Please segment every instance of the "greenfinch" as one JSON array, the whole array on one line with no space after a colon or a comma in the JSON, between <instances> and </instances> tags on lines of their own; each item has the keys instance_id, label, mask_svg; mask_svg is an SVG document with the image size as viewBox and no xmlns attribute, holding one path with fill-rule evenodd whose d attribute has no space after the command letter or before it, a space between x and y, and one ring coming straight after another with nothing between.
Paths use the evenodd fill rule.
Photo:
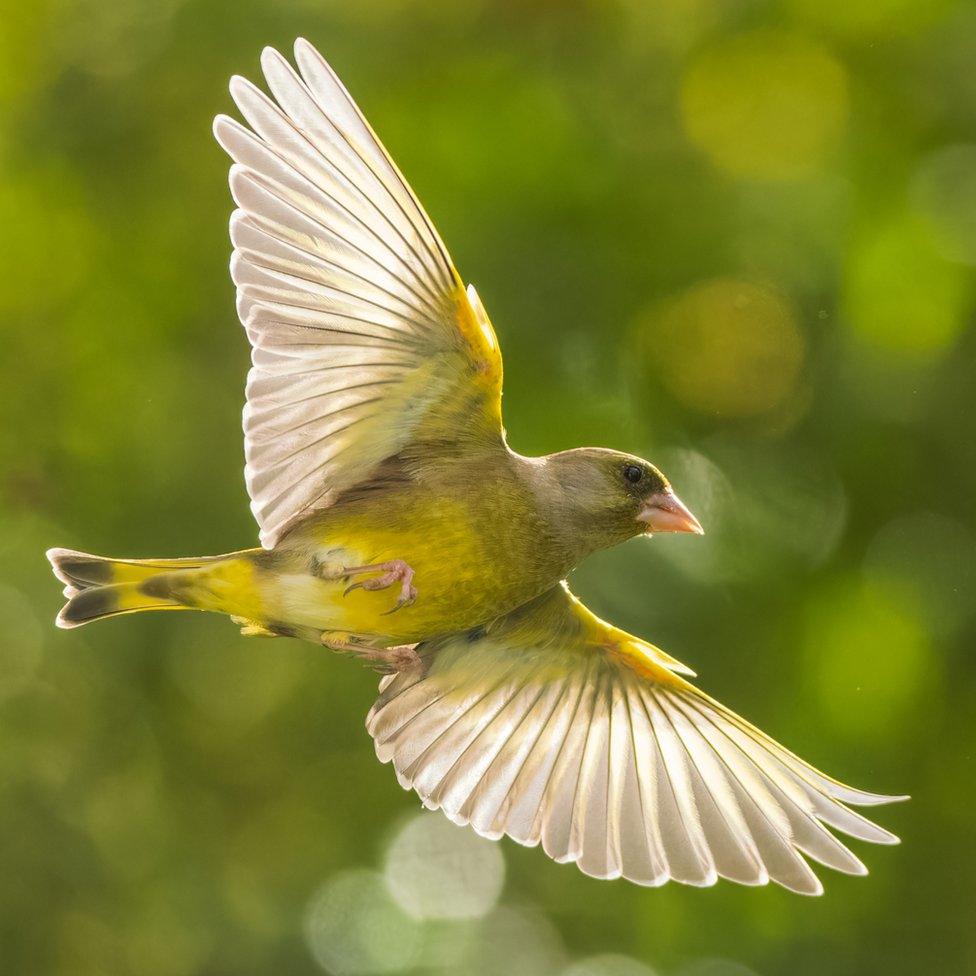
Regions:
<instances>
[{"instance_id":1,"label":"greenfinch","mask_svg":"<svg viewBox=\"0 0 976 976\"><path fill-rule=\"evenodd\" d=\"M238 313L253 350L244 412L245 478L262 546L219 556L178 559L110 559L57 548L47 554L68 598L56 621L62 628L143 610L194 609L228 613L247 635L298 637L355 655L385 673L367 724L381 762L392 762L402 787L415 789L425 805L491 838L508 836L597 877L710 885L720 876L753 886L771 881L809 895L823 890L806 857L847 873L864 874L863 863L826 827L875 843L896 843L895 837L849 808L901 799L854 790L822 774L687 682L691 670L663 651L596 618L569 591L563 579L588 554L642 534L703 531L656 466L630 455L592 447L528 458L509 449L501 418L502 363L495 331L473 286L466 289L426 212L335 74L309 42L296 42L297 72L279 52L267 48L261 62L273 99L241 77L232 79L230 91L247 125L219 115L215 137L231 157L230 188L237 206L230 223Z\"/></svg>"}]
</instances>

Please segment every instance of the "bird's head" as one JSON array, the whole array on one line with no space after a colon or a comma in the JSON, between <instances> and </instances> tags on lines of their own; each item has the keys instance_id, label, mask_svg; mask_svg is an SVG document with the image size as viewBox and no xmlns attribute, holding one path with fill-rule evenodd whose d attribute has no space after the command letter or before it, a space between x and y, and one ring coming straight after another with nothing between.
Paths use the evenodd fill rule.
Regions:
<instances>
[{"instance_id":1,"label":"bird's head","mask_svg":"<svg viewBox=\"0 0 976 976\"><path fill-rule=\"evenodd\" d=\"M636 456L600 448L580 448L545 457L546 479L558 495L576 531L595 548L617 543L633 536L669 532L688 532L704 534L700 523L674 492L666 477L653 464Z\"/></svg>"}]
</instances>

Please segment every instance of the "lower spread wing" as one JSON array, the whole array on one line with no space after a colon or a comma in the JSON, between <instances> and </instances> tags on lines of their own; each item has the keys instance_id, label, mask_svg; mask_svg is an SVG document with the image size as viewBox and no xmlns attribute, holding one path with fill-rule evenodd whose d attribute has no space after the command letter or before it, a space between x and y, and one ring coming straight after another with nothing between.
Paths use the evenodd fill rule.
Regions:
<instances>
[{"instance_id":1,"label":"lower spread wing","mask_svg":"<svg viewBox=\"0 0 976 976\"><path fill-rule=\"evenodd\" d=\"M848 874L866 874L864 865L827 827L876 844L896 843L898 838L848 808L902 799L857 791L825 776L677 675L678 664L658 650L595 618L562 585L482 632L453 636L419 645L422 666L385 678L366 722L381 761L392 761L401 785L415 789L426 805L492 839L507 835L524 845L539 845L558 862L573 861L588 875L658 886L670 879L696 885L712 885L719 876L753 886L772 880L799 893L820 894L822 887L803 855Z\"/></svg>"},{"instance_id":2,"label":"lower spread wing","mask_svg":"<svg viewBox=\"0 0 976 976\"><path fill-rule=\"evenodd\" d=\"M270 548L291 524L312 510L328 506L340 492L366 480L379 463L414 442L462 449L500 440L501 359L492 327L472 287L466 292L431 221L342 84L316 50L300 39L294 49L300 74L276 51L266 48L261 61L274 101L243 78L232 79L231 92L250 128L222 115L214 121L216 138L234 160L229 179L237 208L231 219L232 275L238 290L238 311L254 350L244 417L247 484L264 545Z\"/></svg>"}]
</instances>

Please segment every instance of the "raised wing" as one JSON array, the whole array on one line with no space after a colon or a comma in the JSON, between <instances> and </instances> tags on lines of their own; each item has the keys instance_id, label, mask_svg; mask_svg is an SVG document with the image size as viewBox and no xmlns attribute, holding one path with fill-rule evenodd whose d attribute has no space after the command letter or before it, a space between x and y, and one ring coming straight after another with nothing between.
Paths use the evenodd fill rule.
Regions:
<instances>
[{"instance_id":1,"label":"raised wing","mask_svg":"<svg viewBox=\"0 0 976 976\"><path fill-rule=\"evenodd\" d=\"M575 861L584 873L599 878L624 877L642 885L659 885L671 879L705 887L721 877L753 886L773 881L802 894L820 894L823 888L803 855L848 874L865 874L865 866L826 826L874 843L897 843L897 838L847 807L905 799L859 792L824 775L677 675L680 665L655 648L597 619L561 585L480 633L457 635L419 645L422 665L383 679L380 696L366 719L381 762L392 761L402 787L415 789L426 806L493 839L506 835L527 846L540 844L555 861Z\"/></svg>"},{"instance_id":2,"label":"raised wing","mask_svg":"<svg viewBox=\"0 0 976 976\"><path fill-rule=\"evenodd\" d=\"M300 39L294 49L300 76L276 50L265 49L261 63L275 102L243 78L234 77L230 90L250 129L223 115L214 120L215 137L234 160L229 181L237 207L230 224L234 252L230 269L238 290L238 311L253 348L244 416L246 481L263 546L271 548L289 526L315 509L326 507L344 490L365 481L380 462L416 442L432 450L475 451L501 442L501 360L494 332L472 286L466 292L444 246L426 213L336 75L312 46Z\"/></svg>"}]
</instances>

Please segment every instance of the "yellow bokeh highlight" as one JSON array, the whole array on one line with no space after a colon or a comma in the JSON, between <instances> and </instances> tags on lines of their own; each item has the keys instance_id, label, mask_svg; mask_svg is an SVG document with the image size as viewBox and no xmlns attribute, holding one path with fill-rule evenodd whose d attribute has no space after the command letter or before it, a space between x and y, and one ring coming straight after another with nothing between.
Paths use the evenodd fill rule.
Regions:
<instances>
[{"instance_id":1,"label":"yellow bokeh highlight","mask_svg":"<svg viewBox=\"0 0 976 976\"><path fill-rule=\"evenodd\" d=\"M857 38L872 36L880 33L888 37L892 35L910 35L924 29L939 20L952 7L954 0L853 0L789 0L788 5L796 16L806 22L823 27L835 33Z\"/></svg>"},{"instance_id":2,"label":"yellow bokeh highlight","mask_svg":"<svg viewBox=\"0 0 976 976\"><path fill-rule=\"evenodd\" d=\"M725 276L697 284L648 315L642 322L642 344L646 359L672 393L683 405L702 412L732 417L752 417L766 412L782 403L795 390L804 358L805 343L790 299L768 286Z\"/></svg>"},{"instance_id":3,"label":"yellow bokeh highlight","mask_svg":"<svg viewBox=\"0 0 976 976\"><path fill-rule=\"evenodd\" d=\"M972 283L965 268L947 260L941 255L929 229L921 218L905 215L873 227L857 241L846 265L843 301L845 318L853 333L871 344L907 359L929 360L948 348L966 325L966 314L972 295Z\"/></svg>"},{"instance_id":4,"label":"yellow bokeh highlight","mask_svg":"<svg viewBox=\"0 0 976 976\"><path fill-rule=\"evenodd\" d=\"M301 682L305 660L300 654L283 652L269 654L260 642L254 641L244 646L225 640L216 643L209 632L204 640L190 640L174 648L168 662L174 683L190 702L213 721L230 729L243 729L257 723L282 704Z\"/></svg>"},{"instance_id":5,"label":"yellow bokeh highlight","mask_svg":"<svg viewBox=\"0 0 976 976\"><path fill-rule=\"evenodd\" d=\"M8 105L27 95L33 95L50 82L50 71L47 64L51 54L45 47L46 33L57 16L56 5L48 0L35 0L30 4L4 3L0 33L0 120Z\"/></svg>"},{"instance_id":6,"label":"yellow bokeh highlight","mask_svg":"<svg viewBox=\"0 0 976 976\"><path fill-rule=\"evenodd\" d=\"M808 609L806 645L811 672L825 715L844 736L880 738L907 720L917 703L924 700L926 685L932 678L935 661L930 635L924 624L921 609L910 600L904 587L889 587L879 582L863 583L853 579L842 582L813 602Z\"/></svg>"},{"instance_id":7,"label":"yellow bokeh highlight","mask_svg":"<svg viewBox=\"0 0 976 976\"><path fill-rule=\"evenodd\" d=\"M734 36L708 49L690 64L682 83L681 109L684 126L691 141L708 155L717 167L733 177L766 180L798 179L818 169L844 129L849 109L846 70L825 48L804 36L773 30L762 30Z\"/></svg>"}]
</instances>

